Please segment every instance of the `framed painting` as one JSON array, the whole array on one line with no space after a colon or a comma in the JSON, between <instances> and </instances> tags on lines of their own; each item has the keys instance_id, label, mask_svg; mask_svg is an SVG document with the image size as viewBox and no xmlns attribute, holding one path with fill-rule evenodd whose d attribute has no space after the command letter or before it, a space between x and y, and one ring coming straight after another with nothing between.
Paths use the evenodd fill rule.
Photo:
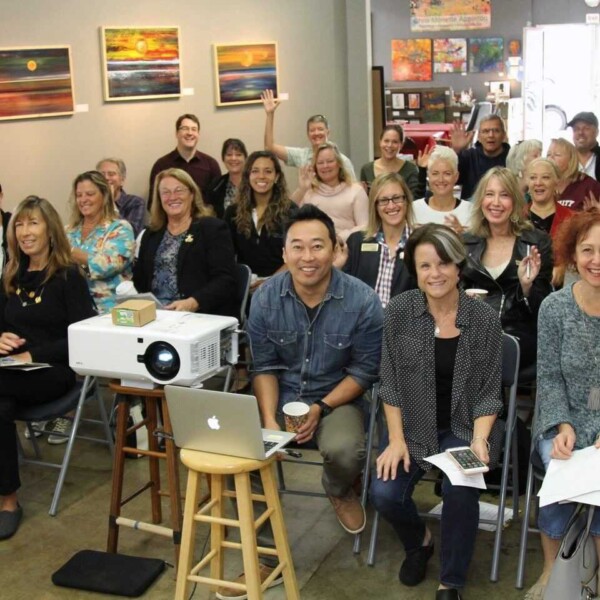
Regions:
<instances>
[{"instance_id":1,"label":"framed painting","mask_svg":"<svg viewBox=\"0 0 600 600\"><path fill-rule=\"evenodd\" d=\"M422 119L424 123L444 123L446 114L446 95L445 90L432 89L423 91L421 100L422 106Z\"/></svg>"},{"instance_id":2,"label":"framed painting","mask_svg":"<svg viewBox=\"0 0 600 600\"><path fill-rule=\"evenodd\" d=\"M394 109L398 109L402 110L405 109L405 95L401 93L393 93L392 96L392 108Z\"/></svg>"},{"instance_id":3,"label":"framed painting","mask_svg":"<svg viewBox=\"0 0 600 600\"><path fill-rule=\"evenodd\" d=\"M104 101L136 100L179 97L181 93L180 72L179 27L111 27L101 27L102 58L104 81Z\"/></svg>"},{"instance_id":4,"label":"framed painting","mask_svg":"<svg viewBox=\"0 0 600 600\"><path fill-rule=\"evenodd\" d=\"M433 55L434 73L467 73L467 42L466 38L443 38L433 40Z\"/></svg>"},{"instance_id":5,"label":"framed painting","mask_svg":"<svg viewBox=\"0 0 600 600\"><path fill-rule=\"evenodd\" d=\"M406 39L404 40L392 40L392 75L394 81L432 81L432 39Z\"/></svg>"},{"instance_id":6,"label":"framed painting","mask_svg":"<svg viewBox=\"0 0 600 600\"><path fill-rule=\"evenodd\" d=\"M503 38L499 37L483 37L481 38L470 38L468 41L469 63L469 72L476 73L504 72L504 55Z\"/></svg>"},{"instance_id":7,"label":"framed painting","mask_svg":"<svg viewBox=\"0 0 600 600\"><path fill-rule=\"evenodd\" d=\"M261 103L260 94L267 89L271 89L276 98L278 94L278 75L277 42L265 42L261 43L214 44L216 106L228 106L246 104Z\"/></svg>"},{"instance_id":8,"label":"framed painting","mask_svg":"<svg viewBox=\"0 0 600 600\"><path fill-rule=\"evenodd\" d=\"M408 109L411 110L420 110L421 106L421 94L419 93L409 93L407 94L408 98Z\"/></svg>"},{"instance_id":9,"label":"framed painting","mask_svg":"<svg viewBox=\"0 0 600 600\"><path fill-rule=\"evenodd\" d=\"M45 46L43 47L13 48L0 49L0 120L32 118L67 115L74 114L74 100L70 50L70 46Z\"/></svg>"}]
</instances>

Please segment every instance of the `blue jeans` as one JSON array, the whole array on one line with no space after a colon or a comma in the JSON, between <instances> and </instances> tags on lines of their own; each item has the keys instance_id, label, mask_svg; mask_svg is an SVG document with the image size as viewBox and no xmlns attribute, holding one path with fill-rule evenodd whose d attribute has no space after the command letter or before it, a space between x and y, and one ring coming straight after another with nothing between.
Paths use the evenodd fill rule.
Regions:
<instances>
[{"instance_id":1,"label":"blue jeans","mask_svg":"<svg viewBox=\"0 0 600 600\"><path fill-rule=\"evenodd\" d=\"M543 534L552 539L559 540L563 538L566 532L569 522L575 511L577 504L572 502L567 503L554 503L540 508L538 518L538 527ZM544 465L545 470L547 470L551 458L550 454L553 446L553 439L539 439L536 444L536 448ZM592 524L590 530L593 537L600 537L600 508L596 508L592 520Z\"/></svg>"},{"instance_id":2,"label":"blue jeans","mask_svg":"<svg viewBox=\"0 0 600 600\"><path fill-rule=\"evenodd\" d=\"M442 484L443 505L441 519L441 583L449 587L460 588L465 585L468 568L473 554L479 518L479 491L475 488L452 485L445 475ZM393 526L406 551L414 550L422 545L425 534L425 525L412 498L415 486L425 473L412 459L408 474L400 464L396 479L386 481L373 477L370 488L370 498L377 511ZM440 451L444 451L450 448L469 445L469 443L454 436L450 430L438 431L438 440ZM382 442L381 450L388 445L387 433Z\"/></svg>"}]
</instances>

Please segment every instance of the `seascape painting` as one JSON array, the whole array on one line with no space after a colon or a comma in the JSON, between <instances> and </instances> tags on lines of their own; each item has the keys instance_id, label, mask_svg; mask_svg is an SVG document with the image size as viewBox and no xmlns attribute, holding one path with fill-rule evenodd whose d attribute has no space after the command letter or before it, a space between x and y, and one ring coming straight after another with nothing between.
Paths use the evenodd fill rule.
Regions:
<instances>
[{"instance_id":1,"label":"seascape painting","mask_svg":"<svg viewBox=\"0 0 600 600\"><path fill-rule=\"evenodd\" d=\"M261 102L260 95L265 89L271 89L276 98L278 90L277 46L275 42L246 44L214 44L216 106L226 106Z\"/></svg>"},{"instance_id":2,"label":"seascape painting","mask_svg":"<svg viewBox=\"0 0 600 600\"><path fill-rule=\"evenodd\" d=\"M0 49L0 120L69 115L74 112L73 85L71 71L70 46Z\"/></svg>"},{"instance_id":3,"label":"seascape painting","mask_svg":"<svg viewBox=\"0 0 600 600\"><path fill-rule=\"evenodd\" d=\"M179 27L103 27L101 34L103 50L104 90L105 101L150 99L181 96L180 71L179 36Z\"/></svg>"},{"instance_id":4,"label":"seascape painting","mask_svg":"<svg viewBox=\"0 0 600 600\"><path fill-rule=\"evenodd\" d=\"M404 39L402 40L392 40L391 44L392 60L392 77L394 81L432 81L432 39Z\"/></svg>"}]
</instances>

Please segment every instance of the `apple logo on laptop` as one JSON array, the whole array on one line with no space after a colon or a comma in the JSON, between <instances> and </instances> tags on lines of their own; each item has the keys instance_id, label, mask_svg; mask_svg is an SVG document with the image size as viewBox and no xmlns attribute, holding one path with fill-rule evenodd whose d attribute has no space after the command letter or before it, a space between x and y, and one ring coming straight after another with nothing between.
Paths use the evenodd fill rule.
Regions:
<instances>
[{"instance_id":1,"label":"apple logo on laptop","mask_svg":"<svg viewBox=\"0 0 600 600\"><path fill-rule=\"evenodd\" d=\"M220 429L220 425L219 420L214 414L213 416L207 419L207 421L209 428L214 430L218 430Z\"/></svg>"}]
</instances>

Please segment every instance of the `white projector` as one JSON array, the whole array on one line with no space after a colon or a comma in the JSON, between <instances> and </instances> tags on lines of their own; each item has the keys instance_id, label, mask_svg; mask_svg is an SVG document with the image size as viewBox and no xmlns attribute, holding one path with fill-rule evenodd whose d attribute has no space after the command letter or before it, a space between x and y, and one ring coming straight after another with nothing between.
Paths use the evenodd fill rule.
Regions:
<instances>
[{"instance_id":1,"label":"white projector","mask_svg":"<svg viewBox=\"0 0 600 600\"><path fill-rule=\"evenodd\" d=\"M238 355L237 318L194 313L157 310L156 320L141 327L114 326L110 314L93 317L71 325L68 330L69 354L70 367L78 374L121 379L122 385L134 387L151 388L156 384L171 384L193 387L217 373L224 366L236 363Z\"/></svg>"}]
</instances>

